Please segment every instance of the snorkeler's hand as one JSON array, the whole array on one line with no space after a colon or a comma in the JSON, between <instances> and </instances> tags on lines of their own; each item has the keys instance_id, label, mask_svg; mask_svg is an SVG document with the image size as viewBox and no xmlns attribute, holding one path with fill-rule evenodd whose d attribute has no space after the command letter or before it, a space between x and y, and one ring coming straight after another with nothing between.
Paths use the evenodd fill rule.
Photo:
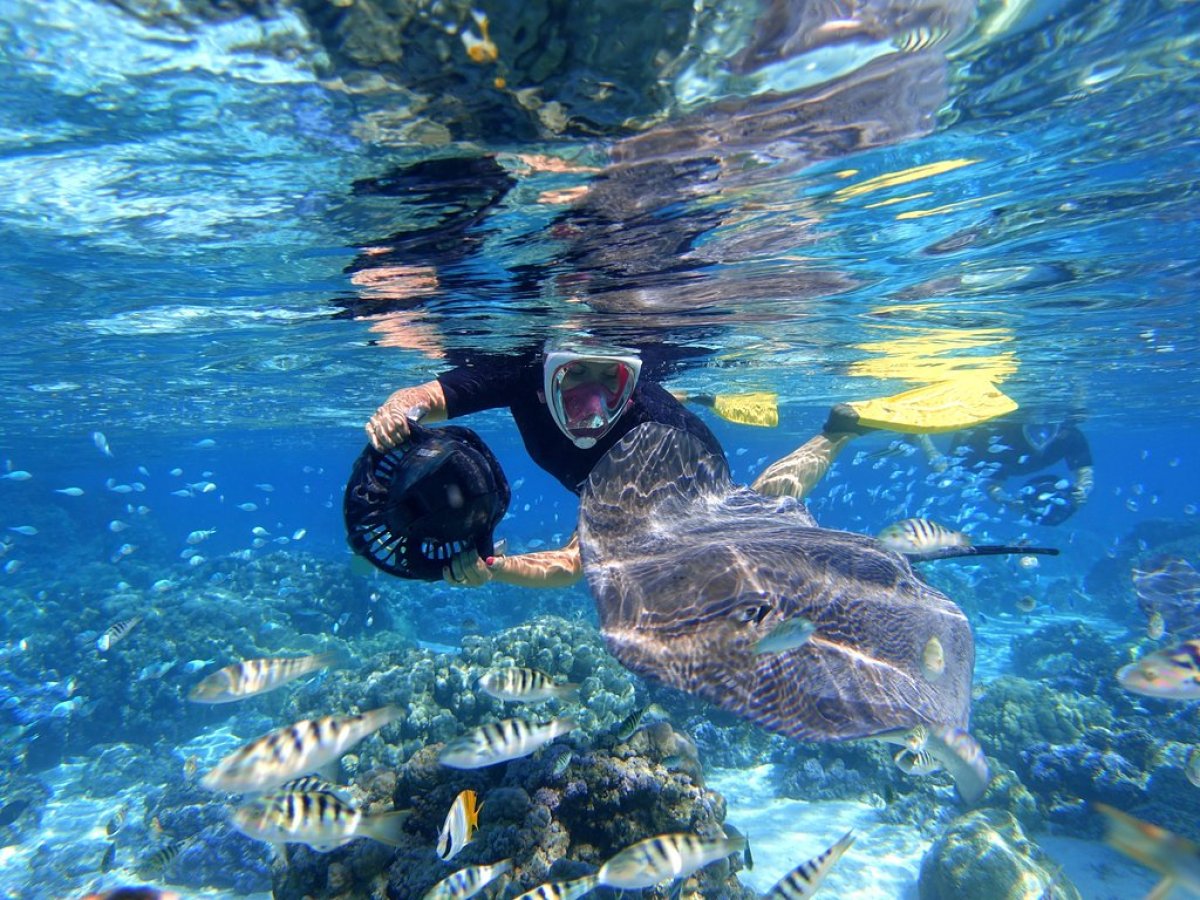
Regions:
<instances>
[{"instance_id":1,"label":"snorkeler's hand","mask_svg":"<svg viewBox=\"0 0 1200 900\"><path fill-rule=\"evenodd\" d=\"M383 452L407 442L411 435L409 423L411 417L419 421L420 416L410 416L415 410L406 403L406 398L400 396L407 391L400 391L391 396L376 412L365 426L369 439L376 450Z\"/></svg>"},{"instance_id":2,"label":"snorkeler's hand","mask_svg":"<svg viewBox=\"0 0 1200 900\"><path fill-rule=\"evenodd\" d=\"M411 435L410 422L423 420L440 421L446 419L446 397L439 381L434 380L418 386L398 390L391 395L366 424L365 429L372 445L377 451L384 452L408 441Z\"/></svg>"},{"instance_id":3,"label":"snorkeler's hand","mask_svg":"<svg viewBox=\"0 0 1200 900\"><path fill-rule=\"evenodd\" d=\"M449 584L462 587L481 587L493 579L492 567L485 563L473 547L460 552L452 557L448 566L444 567L442 572L444 581Z\"/></svg>"}]
</instances>

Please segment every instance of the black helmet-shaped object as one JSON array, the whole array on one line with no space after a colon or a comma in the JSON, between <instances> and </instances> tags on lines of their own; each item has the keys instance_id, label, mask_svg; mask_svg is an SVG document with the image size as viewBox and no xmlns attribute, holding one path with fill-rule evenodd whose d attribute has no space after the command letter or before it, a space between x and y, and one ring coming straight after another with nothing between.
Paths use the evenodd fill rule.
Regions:
<instances>
[{"instance_id":1,"label":"black helmet-shaped object","mask_svg":"<svg viewBox=\"0 0 1200 900\"><path fill-rule=\"evenodd\" d=\"M510 498L509 484L495 456L474 431L453 425L427 429L411 423L411 440L389 451L381 453L368 444L355 463L345 491L343 509L351 549L391 575L420 580L439 580L452 555L472 547L484 558L494 553L493 530L506 512Z\"/></svg>"}]
</instances>

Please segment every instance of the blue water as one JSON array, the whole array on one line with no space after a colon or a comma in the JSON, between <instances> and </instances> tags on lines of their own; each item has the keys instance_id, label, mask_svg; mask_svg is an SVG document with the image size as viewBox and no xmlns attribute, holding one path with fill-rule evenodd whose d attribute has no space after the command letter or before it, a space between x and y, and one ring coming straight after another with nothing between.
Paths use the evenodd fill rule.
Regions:
<instances>
[{"instance_id":1,"label":"blue water","mask_svg":"<svg viewBox=\"0 0 1200 900\"><path fill-rule=\"evenodd\" d=\"M1082 621L1126 662L1152 649L1129 573L1159 552L1200 565L1200 344L1196 196L1200 9L1183 2L998 2L952 9L950 35L842 9L806 25L813 46L781 41L796 17L756 15L748 4L579 5L542 16L539 4L486 4L498 59L472 62L465 52L480 30L461 5L427 5L398 39L409 55L375 62L351 15L283 2L261 17L194 4L167 15L152 4L0 0L0 309L5 345L0 361L0 759L0 797L32 798L0 827L0 891L11 897L64 897L140 880L232 897L271 890L264 850L221 826L224 805L187 786L181 765L195 755L202 771L235 745L321 706L325 679L278 699L198 712L184 700L187 660L227 665L249 649L292 654L343 642L365 658L424 646L455 653L465 635L496 635L546 614L596 626L587 586L537 591L493 585L471 592L352 571L340 509L346 475L364 443L363 423L393 389L431 379L467 350L512 350L567 330L667 345L679 358L663 383L692 393L777 393L780 425L760 430L699 412L724 445L736 481L745 483L819 430L830 406L971 373L991 378L1031 416L1070 415L1088 437L1096 471L1090 502L1058 527L1033 524L986 501L978 476L933 473L912 438L883 431L855 439L807 500L822 527L873 534L896 520L922 514L986 542L1058 546L1034 567L1014 555L921 570L966 611L975 631L977 694L1005 674L1039 680L1013 652L1039 630ZM1060 795L1033 784L1040 815L1022 824L1038 841L1081 841L1099 861L1068 869L1086 897L1149 889L1155 877L1101 847L1099 820L1069 810L1099 799L1200 840L1183 765L1197 734L1188 702L1123 699L1111 684L1096 698L1114 712L1114 735L1145 734L1160 755L1139 760L1143 795L1108 791L1094 772ZM465 419L496 451L514 491L499 532L513 554L563 544L574 531L578 500L530 462L507 413L494 410ZM872 876L870 799L889 773L835 799L861 804L868 834L826 883L828 896L915 896L919 856L938 835L897 815L896 865ZM387 194L378 183L414 163L436 157L492 158L504 187L472 222L450 215L468 189ZM794 787L803 762L766 740L750 755L717 759L726 786L767 764ZM96 658L96 634L134 612L148 617L110 665ZM134 808L113 871L99 872L104 823L120 803ZM133 864L169 839L192 841L175 869L138 876ZM939 827L960 812L948 787L940 797ZM799 864L782 839L766 870ZM743 803L771 809L771 778ZM1003 752L983 747L1021 775L1018 746ZM1025 740L1083 746L1035 730ZM661 696L634 676L639 702ZM745 61L754 34L762 66Z\"/></svg>"}]
</instances>

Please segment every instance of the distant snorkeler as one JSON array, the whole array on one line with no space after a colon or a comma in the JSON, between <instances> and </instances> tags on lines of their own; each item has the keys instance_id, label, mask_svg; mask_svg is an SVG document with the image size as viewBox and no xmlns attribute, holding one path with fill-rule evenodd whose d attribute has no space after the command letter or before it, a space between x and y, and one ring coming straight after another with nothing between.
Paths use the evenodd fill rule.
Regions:
<instances>
[{"instance_id":1,"label":"distant snorkeler","mask_svg":"<svg viewBox=\"0 0 1200 900\"><path fill-rule=\"evenodd\" d=\"M985 491L992 500L1037 524L1059 525L1076 513L1088 500L1094 485L1093 461L1089 442L1076 423L1062 416L1023 411L1019 419L1014 417L957 433L944 455L927 435L920 435L919 440L932 466L940 472L956 465L979 471L985 481ZM1030 476L1014 494L1007 484L1010 478ZM1067 472L1058 476L1045 471L1061 463L1065 465Z\"/></svg>"}]
</instances>

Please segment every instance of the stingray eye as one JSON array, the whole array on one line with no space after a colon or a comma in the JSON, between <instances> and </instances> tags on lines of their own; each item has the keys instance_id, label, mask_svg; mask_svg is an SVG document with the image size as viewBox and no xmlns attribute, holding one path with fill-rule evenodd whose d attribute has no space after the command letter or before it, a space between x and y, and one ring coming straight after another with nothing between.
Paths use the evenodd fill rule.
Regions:
<instances>
[{"instance_id":1,"label":"stingray eye","mask_svg":"<svg viewBox=\"0 0 1200 900\"><path fill-rule=\"evenodd\" d=\"M766 603L749 604L739 607L735 614L736 619L744 624L749 624L753 622L759 625L771 611L771 605Z\"/></svg>"}]
</instances>

